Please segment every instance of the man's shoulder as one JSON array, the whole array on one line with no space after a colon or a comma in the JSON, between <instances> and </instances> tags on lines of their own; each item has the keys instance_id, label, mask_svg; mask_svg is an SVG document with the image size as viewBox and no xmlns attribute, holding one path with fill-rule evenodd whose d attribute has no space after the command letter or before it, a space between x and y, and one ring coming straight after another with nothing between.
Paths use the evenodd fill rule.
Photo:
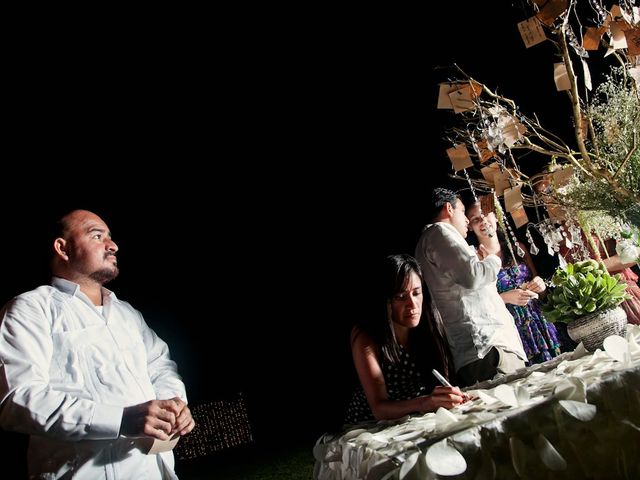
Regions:
<instances>
[{"instance_id":1,"label":"man's shoulder","mask_svg":"<svg viewBox=\"0 0 640 480\"><path fill-rule=\"evenodd\" d=\"M3 308L5 310L33 307L48 305L53 301L57 300L60 292L54 287L50 285L42 285L34 289L20 294L19 294L7 302Z\"/></svg>"},{"instance_id":2,"label":"man's shoulder","mask_svg":"<svg viewBox=\"0 0 640 480\"><path fill-rule=\"evenodd\" d=\"M464 241L455 228L448 224L443 222L435 222L437 223L427 224L424 228L421 237L421 241L432 243L446 240L447 243L459 243L460 240Z\"/></svg>"}]
</instances>

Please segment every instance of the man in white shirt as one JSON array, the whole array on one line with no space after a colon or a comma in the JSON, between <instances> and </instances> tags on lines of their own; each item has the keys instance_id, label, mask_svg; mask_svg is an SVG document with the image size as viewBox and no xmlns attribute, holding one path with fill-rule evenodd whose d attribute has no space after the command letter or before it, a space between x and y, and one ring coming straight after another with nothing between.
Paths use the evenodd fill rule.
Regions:
<instances>
[{"instance_id":1,"label":"man in white shirt","mask_svg":"<svg viewBox=\"0 0 640 480\"><path fill-rule=\"evenodd\" d=\"M435 305L440 312L455 366L458 384L464 387L491 378L497 373L510 373L525 366L525 353L513 319L499 295L496 287L497 275L501 267L501 260L496 254L499 250L497 239L494 250L481 246L477 253L466 242L468 220L465 214L465 208L458 195L451 190L437 188L431 193L429 223L424 229L416 248L415 256L420 264Z\"/></svg>"},{"instance_id":2,"label":"man in white shirt","mask_svg":"<svg viewBox=\"0 0 640 480\"><path fill-rule=\"evenodd\" d=\"M158 454L146 454L153 439L165 441L192 431L194 422L186 402L185 389L166 345L146 324L140 313L102 285L118 276L117 248L104 221L92 212L77 209L63 217L59 223L59 231L53 243L52 283L16 297L6 305L0 315L0 426L30 435L28 458L29 476L35 478L114 479L175 479L173 454L169 450Z\"/></svg>"}]
</instances>

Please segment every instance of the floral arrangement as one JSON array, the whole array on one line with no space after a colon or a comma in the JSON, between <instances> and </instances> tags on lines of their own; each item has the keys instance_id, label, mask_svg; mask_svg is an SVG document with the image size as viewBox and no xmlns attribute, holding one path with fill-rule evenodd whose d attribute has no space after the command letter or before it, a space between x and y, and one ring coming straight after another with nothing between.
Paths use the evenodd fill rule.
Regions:
<instances>
[{"instance_id":1,"label":"floral arrangement","mask_svg":"<svg viewBox=\"0 0 640 480\"><path fill-rule=\"evenodd\" d=\"M547 319L553 322L559 321L568 322L577 318L616 307L624 300L630 298L626 292L627 284L621 280L620 274L610 275L607 271L605 265L594 260L591 259L568 264L563 268L558 268L553 276L552 281L554 288L543 308Z\"/></svg>"},{"instance_id":2,"label":"floral arrangement","mask_svg":"<svg viewBox=\"0 0 640 480\"><path fill-rule=\"evenodd\" d=\"M527 48L542 42L552 42L556 49L558 61L554 71L565 80L556 82L557 91L566 91L570 104L569 114L573 125L573 138L566 141L548 130L536 115L526 115L513 100L482 84L457 67L458 74L440 89L452 99L451 107L459 120L448 130L445 139L454 146L447 151L455 171L452 177L469 182L472 192L505 194L505 210L511 214L517 227L528 223L523 207L546 207L550 218L559 222L576 216L580 212L603 212L636 227L640 227L640 57L637 46L637 36L632 36L640 27L640 10L631 3L593 0L586 9L576 2L526 2L521 5L528 18L518 25L522 32L535 30L541 35L523 36ZM592 57L602 56L618 63L608 63L608 72L600 83L592 85L588 66ZM555 169L533 174L524 172L518 164L527 158L546 158ZM622 242L625 253L633 254L628 242ZM620 238L617 230L611 238ZM536 43L528 43L534 37Z\"/></svg>"},{"instance_id":3,"label":"floral arrangement","mask_svg":"<svg viewBox=\"0 0 640 480\"><path fill-rule=\"evenodd\" d=\"M621 232L622 237L617 243L616 248L616 252L619 256L622 263L640 263L640 230L634 226L625 231Z\"/></svg>"}]
</instances>

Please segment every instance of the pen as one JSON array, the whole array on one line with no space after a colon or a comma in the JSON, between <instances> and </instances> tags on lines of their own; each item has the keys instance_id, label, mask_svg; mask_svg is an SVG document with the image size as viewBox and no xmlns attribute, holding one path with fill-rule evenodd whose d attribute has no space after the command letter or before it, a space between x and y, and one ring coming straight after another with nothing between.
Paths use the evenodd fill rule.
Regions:
<instances>
[{"instance_id":1,"label":"pen","mask_svg":"<svg viewBox=\"0 0 640 480\"><path fill-rule=\"evenodd\" d=\"M452 386L448 380L441 374L436 369L432 369L433 374L438 380L441 384L448 387L452 387Z\"/></svg>"}]
</instances>

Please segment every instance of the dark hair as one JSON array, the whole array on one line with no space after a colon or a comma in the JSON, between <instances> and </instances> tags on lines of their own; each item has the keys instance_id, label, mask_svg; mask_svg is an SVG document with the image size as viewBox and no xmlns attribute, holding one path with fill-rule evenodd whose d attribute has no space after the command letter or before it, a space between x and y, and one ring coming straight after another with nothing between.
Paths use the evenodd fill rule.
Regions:
<instances>
[{"instance_id":1,"label":"dark hair","mask_svg":"<svg viewBox=\"0 0 640 480\"><path fill-rule=\"evenodd\" d=\"M456 201L460 199L460 196L454 191L444 188L438 188L433 189L430 195L428 206L428 221L433 222L439 215L446 203L450 203L455 206Z\"/></svg>"},{"instance_id":2,"label":"dark hair","mask_svg":"<svg viewBox=\"0 0 640 480\"><path fill-rule=\"evenodd\" d=\"M502 268L507 268L511 267L515 265L513 256L511 252L514 251L515 253L516 246L509 242L506 236L501 228L497 228L497 236L499 243L501 252L502 260Z\"/></svg>"},{"instance_id":3,"label":"dark hair","mask_svg":"<svg viewBox=\"0 0 640 480\"><path fill-rule=\"evenodd\" d=\"M378 313L365 321L357 324L359 329L368 333L380 350L380 354L392 364L398 363L400 356L400 346L396 340L391 317L388 310L388 305L394 297L405 289L410 279L411 273L415 273L420 279L423 290L423 300L421 321L410 333L410 343L412 350L425 366L434 365L450 377L453 369L449 368L450 356L439 313L433 305L429 291L424 281L422 271L416 259L407 253L387 256L381 270L379 300L385 300Z\"/></svg>"}]
</instances>

